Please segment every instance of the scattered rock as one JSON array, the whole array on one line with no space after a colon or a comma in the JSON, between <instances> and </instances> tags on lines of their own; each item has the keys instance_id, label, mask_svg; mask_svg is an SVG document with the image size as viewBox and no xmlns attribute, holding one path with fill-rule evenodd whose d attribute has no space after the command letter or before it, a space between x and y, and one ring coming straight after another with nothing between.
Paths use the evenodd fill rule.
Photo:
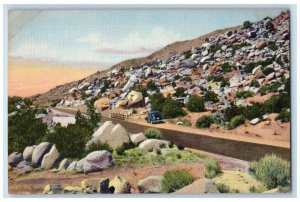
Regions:
<instances>
[{"instance_id":1,"label":"scattered rock","mask_svg":"<svg viewBox=\"0 0 300 202\"><path fill-rule=\"evenodd\" d=\"M29 162L22 160L24 161L19 162L15 169L14 169L17 173L22 174L30 172L34 169L32 167L29 163Z\"/></svg>"},{"instance_id":2,"label":"scattered rock","mask_svg":"<svg viewBox=\"0 0 300 202\"><path fill-rule=\"evenodd\" d=\"M107 178L99 178L95 179L88 179L81 181L81 187L84 189L89 188L94 191L100 193L110 193L109 190L109 179Z\"/></svg>"},{"instance_id":3,"label":"scattered rock","mask_svg":"<svg viewBox=\"0 0 300 202\"><path fill-rule=\"evenodd\" d=\"M66 186L65 188L64 186L63 193L64 194L80 194L84 191L83 190L81 187L71 186Z\"/></svg>"},{"instance_id":4,"label":"scattered rock","mask_svg":"<svg viewBox=\"0 0 300 202\"><path fill-rule=\"evenodd\" d=\"M16 167L22 160L23 162L23 157L21 153L14 152L8 156L8 164L12 167Z\"/></svg>"},{"instance_id":5,"label":"scattered rock","mask_svg":"<svg viewBox=\"0 0 300 202\"><path fill-rule=\"evenodd\" d=\"M83 170L85 173L96 172L110 167L115 164L112 156L111 153L105 150L102 151L95 151L87 155L84 159L85 159L83 165Z\"/></svg>"},{"instance_id":6,"label":"scattered rock","mask_svg":"<svg viewBox=\"0 0 300 202\"><path fill-rule=\"evenodd\" d=\"M96 110L96 111L100 113L103 109L105 109L109 107L111 101L110 100L110 99L103 97L105 98L101 98L96 101L95 100L94 106Z\"/></svg>"},{"instance_id":7,"label":"scattered rock","mask_svg":"<svg viewBox=\"0 0 300 202\"><path fill-rule=\"evenodd\" d=\"M72 162L72 160L67 158L64 158L60 163L58 169L59 170L66 170L68 167Z\"/></svg>"},{"instance_id":8,"label":"scattered rock","mask_svg":"<svg viewBox=\"0 0 300 202\"><path fill-rule=\"evenodd\" d=\"M163 176L159 175L155 176L149 176L145 178L138 181L138 188L141 194L142 193L160 193L161 189L161 182L163 178Z\"/></svg>"},{"instance_id":9,"label":"scattered rock","mask_svg":"<svg viewBox=\"0 0 300 202\"><path fill-rule=\"evenodd\" d=\"M71 163L70 164L67 168L66 170L69 171L75 171L76 166L77 162L78 161L74 161Z\"/></svg>"}]
</instances>

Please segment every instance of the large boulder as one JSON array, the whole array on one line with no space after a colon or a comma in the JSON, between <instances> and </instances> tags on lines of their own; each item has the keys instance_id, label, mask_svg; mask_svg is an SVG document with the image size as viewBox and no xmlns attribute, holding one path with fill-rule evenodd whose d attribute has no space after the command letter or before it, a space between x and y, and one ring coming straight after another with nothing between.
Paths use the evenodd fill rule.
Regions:
<instances>
[{"instance_id":1,"label":"large boulder","mask_svg":"<svg viewBox=\"0 0 300 202\"><path fill-rule=\"evenodd\" d=\"M159 193L161 189L161 182L163 178L163 176L159 175L155 176L149 176L145 178L138 181L138 188L141 194L142 193Z\"/></svg>"},{"instance_id":2,"label":"large boulder","mask_svg":"<svg viewBox=\"0 0 300 202\"><path fill-rule=\"evenodd\" d=\"M107 122L104 122L102 126L101 126L93 133L92 138L87 144L88 147L90 144L97 143L99 141L104 141L102 140L106 138L102 138L109 135L110 135L111 132L115 125L110 121L105 121Z\"/></svg>"},{"instance_id":3,"label":"large boulder","mask_svg":"<svg viewBox=\"0 0 300 202\"><path fill-rule=\"evenodd\" d=\"M109 190L109 179L107 178L97 178L95 179L86 179L82 181L81 182L81 187L84 189L88 188L96 192L101 193L110 193Z\"/></svg>"},{"instance_id":4,"label":"large boulder","mask_svg":"<svg viewBox=\"0 0 300 202\"><path fill-rule=\"evenodd\" d=\"M121 124L116 124L111 131L110 135L106 136L107 137L103 136L103 140L99 139L104 142L105 142L111 147L114 149L115 149L121 146L125 143L129 143L130 141L130 139L128 133L125 128L120 125Z\"/></svg>"},{"instance_id":5,"label":"large boulder","mask_svg":"<svg viewBox=\"0 0 300 202\"><path fill-rule=\"evenodd\" d=\"M128 103L128 100L119 100L116 104L115 108L118 109L126 107Z\"/></svg>"},{"instance_id":6,"label":"large boulder","mask_svg":"<svg viewBox=\"0 0 300 202\"><path fill-rule=\"evenodd\" d=\"M67 158L64 158L60 163L58 169L59 170L66 170L68 167L72 162L72 160Z\"/></svg>"},{"instance_id":7,"label":"large boulder","mask_svg":"<svg viewBox=\"0 0 300 202\"><path fill-rule=\"evenodd\" d=\"M53 168L53 167L58 160L59 160L60 156L60 155L56 147L56 145L53 145L50 151L46 154L44 156L41 163L41 168L45 169L49 169Z\"/></svg>"},{"instance_id":8,"label":"large boulder","mask_svg":"<svg viewBox=\"0 0 300 202\"><path fill-rule=\"evenodd\" d=\"M130 185L127 181L127 180L121 177L117 176L114 179L109 182L109 188L110 192L115 194L130 193Z\"/></svg>"},{"instance_id":9,"label":"large boulder","mask_svg":"<svg viewBox=\"0 0 300 202\"><path fill-rule=\"evenodd\" d=\"M173 193L178 194L198 194L215 193L220 193L217 188L211 180L206 178L201 178L186 186L181 189L180 189Z\"/></svg>"},{"instance_id":10,"label":"large boulder","mask_svg":"<svg viewBox=\"0 0 300 202\"><path fill-rule=\"evenodd\" d=\"M35 168L36 167L40 166L41 163L44 156L44 155L48 153L52 147L53 146L49 143L47 142L43 142L39 144L34 150L32 154L32 164Z\"/></svg>"},{"instance_id":11,"label":"large boulder","mask_svg":"<svg viewBox=\"0 0 300 202\"><path fill-rule=\"evenodd\" d=\"M108 108L110 104L110 99L106 98L102 98L98 99L96 102L95 100L94 106L97 112L99 112L99 113L104 109Z\"/></svg>"},{"instance_id":12,"label":"large boulder","mask_svg":"<svg viewBox=\"0 0 300 202\"><path fill-rule=\"evenodd\" d=\"M34 146L28 146L24 149L23 154L23 156L24 160L29 161L31 161L32 154L34 150L36 147L36 145L32 145Z\"/></svg>"},{"instance_id":13,"label":"large boulder","mask_svg":"<svg viewBox=\"0 0 300 202\"><path fill-rule=\"evenodd\" d=\"M95 172L108 168L114 165L114 161L112 156L111 153L105 150L101 151L95 151L87 155L84 159L83 167L83 171L86 173Z\"/></svg>"},{"instance_id":14,"label":"large boulder","mask_svg":"<svg viewBox=\"0 0 300 202\"><path fill-rule=\"evenodd\" d=\"M80 172L83 171L84 161L85 163L85 158L84 158L80 160L76 163L75 168L75 170Z\"/></svg>"},{"instance_id":15,"label":"large boulder","mask_svg":"<svg viewBox=\"0 0 300 202\"><path fill-rule=\"evenodd\" d=\"M64 189L62 185L58 184L49 184L45 186L43 192L43 194L62 194Z\"/></svg>"},{"instance_id":16,"label":"large boulder","mask_svg":"<svg viewBox=\"0 0 300 202\"><path fill-rule=\"evenodd\" d=\"M164 140L152 139L148 139L139 144L139 148L140 148L147 151L152 151L160 149L163 145L163 147L168 147L170 143L171 142Z\"/></svg>"},{"instance_id":17,"label":"large boulder","mask_svg":"<svg viewBox=\"0 0 300 202\"><path fill-rule=\"evenodd\" d=\"M175 94L177 92L173 89L175 88L168 88L166 89L161 92L164 97L167 98Z\"/></svg>"},{"instance_id":18,"label":"large boulder","mask_svg":"<svg viewBox=\"0 0 300 202\"><path fill-rule=\"evenodd\" d=\"M133 91L132 91L127 95L128 105L132 105L139 102L143 100L143 96L141 92Z\"/></svg>"},{"instance_id":19,"label":"large boulder","mask_svg":"<svg viewBox=\"0 0 300 202\"><path fill-rule=\"evenodd\" d=\"M132 142L136 145L137 145L147 139L147 137L142 133L139 133L135 134L131 134L130 137L131 142Z\"/></svg>"},{"instance_id":20,"label":"large boulder","mask_svg":"<svg viewBox=\"0 0 300 202\"><path fill-rule=\"evenodd\" d=\"M27 173L32 171L33 169L31 165L30 166L29 162L27 162L23 160L24 161L19 162L17 166L16 166L14 170L18 173L21 174Z\"/></svg>"},{"instance_id":21,"label":"large boulder","mask_svg":"<svg viewBox=\"0 0 300 202\"><path fill-rule=\"evenodd\" d=\"M66 170L69 171L75 171L76 166L77 162L78 161L74 161L71 163L70 164L67 168Z\"/></svg>"},{"instance_id":22,"label":"large boulder","mask_svg":"<svg viewBox=\"0 0 300 202\"><path fill-rule=\"evenodd\" d=\"M22 160L23 162L23 157L21 153L14 152L12 153L8 156L8 162L9 166L14 167L16 167Z\"/></svg>"}]
</instances>

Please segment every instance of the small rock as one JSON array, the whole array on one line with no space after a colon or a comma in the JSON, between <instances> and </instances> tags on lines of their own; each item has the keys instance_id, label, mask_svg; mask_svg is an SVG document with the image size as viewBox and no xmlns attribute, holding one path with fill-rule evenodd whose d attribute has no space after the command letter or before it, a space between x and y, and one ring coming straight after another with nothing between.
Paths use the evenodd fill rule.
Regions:
<instances>
[{"instance_id":1,"label":"small rock","mask_svg":"<svg viewBox=\"0 0 300 202\"><path fill-rule=\"evenodd\" d=\"M171 143L170 142L165 140L152 139L148 139L146 140L141 143L140 142L139 148L143 149L144 150L150 151L150 150L154 151L153 150L161 149L160 148L162 144L165 147L169 147L167 146Z\"/></svg>"},{"instance_id":2,"label":"small rock","mask_svg":"<svg viewBox=\"0 0 300 202\"><path fill-rule=\"evenodd\" d=\"M173 193L178 194L198 194L215 193L219 193L218 189L217 188L212 181L212 180L205 178L201 178L186 186L180 189Z\"/></svg>"},{"instance_id":3,"label":"small rock","mask_svg":"<svg viewBox=\"0 0 300 202\"><path fill-rule=\"evenodd\" d=\"M126 179L122 178L123 177L116 176L113 180L109 182L109 188L110 192L115 194L130 193L130 186Z\"/></svg>"},{"instance_id":4,"label":"small rock","mask_svg":"<svg viewBox=\"0 0 300 202\"><path fill-rule=\"evenodd\" d=\"M43 192L43 194L62 194L64 189L62 185L58 184L49 184L45 186Z\"/></svg>"},{"instance_id":5,"label":"small rock","mask_svg":"<svg viewBox=\"0 0 300 202\"><path fill-rule=\"evenodd\" d=\"M23 157L21 153L14 152L12 153L8 156L8 164L12 167L16 167L22 160L23 162Z\"/></svg>"},{"instance_id":6,"label":"small rock","mask_svg":"<svg viewBox=\"0 0 300 202\"><path fill-rule=\"evenodd\" d=\"M23 160L24 161L22 161L19 163L18 164L14 170L18 173L21 174L27 173L32 171L33 169L31 165L27 162Z\"/></svg>"},{"instance_id":7,"label":"small rock","mask_svg":"<svg viewBox=\"0 0 300 202\"><path fill-rule=\"evenodd\" d=\"M110 167L114 165L114 161L112 156L111 153L105 150L101 151L95 151L87 155L84 159L85 159L83 165L83 170L85 173L96 172Z\"/></svg>"},{"instance_id":8,"label":"small rock","mask_svg":"<svg viewBox=\"0 0 300 202\"><path fill-rule=\"evenodd\" d=\"M32 154L34 150L36 147L36 145L32 145L34 146L28 146L24 149L23 154L23 156L24 160L29 161L31 161Z\"/></svg>"},{"instance_id":9,"label":"small rock","mask_svg":"<svg viewBox=\"0 0 300 202\"><path fill-rule=\"evenodd\" d=\"M72 162L72 160L67 158L65 158L60 162L58 170L66 170L68 167Z\"/></svg>"},{"instance_id":10,"label":"small rock","mask_svg":"<svg viewBox=\"0 0 300 202\"><path fill-rule=\"evenodd\" d=\"M81 187L71 186L66 186L65 188L64 186L63 193L64 194L79 194L83 192L83 189Z\"/></svg>"},{"instance_id":11,"label":"small rock","mask_svg":"<svg viewBox=\"0 0 300 202\"><path fill-rule=\"evenodd\" d=\"M69 171L75 171L76 166L77 162L78 161L74 161L71 163L70 164L66 170Z\"/></svg>"},{"instance_id":12,"label":"small rock","mask_svg":"<svg viewBox=\"0 0 300 202\"><path fill-rule=\"evenodd\" d=\"M131 134L130 136L131 142L132 142L136 145L142 142L147 139L145 135L143 133L140 133L136 134Z\"/></svg>"},{"instance_id":13,"label":"small rock","mask_svg":"<svg viewBox=\"0 0 300 202\"><path fill-rule=\"evenodd\" d=\"M263 120L267 120L269 117L269 115L267 114L263 115L262 118Z\"/></svg>"},{"instance_id":14,"label":"small rock","mask_svg":"<svg viewBox=\"0 0 300 202\"><path fill-rule=\"evenodd\" d=\"M155 176L149 176L145 178L138 181L138 188L141 194L142 193L159 193L161 189L161 182L163 178L163 176L159 175Z\"/></svg>"},{"instance_id":15,"label":"small rock","mask_svg":"<svg viewBox=\"0 0 300 202\"><path fill-rule=\"evenodd\" d=\"M259 118L255 118L251 120L250 123L250 124L255 125L259 123L260 121L260 119Z\"/></svg>"},{"instance_id":16,"label":"small rock","mask_svg":"<svg viewBox=\"0 0 300 202\"><path fill-rule=\"evenodd\" d=\"M88 179L81 181L81 187L84 189L89 188L99 193L110 193L109 190L109 179L107 178L98 178L96 179Z\"/></svg>"}]
</instances>

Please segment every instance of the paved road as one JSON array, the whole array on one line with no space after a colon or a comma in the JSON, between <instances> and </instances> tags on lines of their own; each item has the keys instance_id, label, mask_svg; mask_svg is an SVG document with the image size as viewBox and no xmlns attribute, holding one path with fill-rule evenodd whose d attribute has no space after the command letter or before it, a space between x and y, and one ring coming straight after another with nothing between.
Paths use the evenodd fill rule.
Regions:
<instances>
[{"instance_id":1,"label":"paved road","mask_svg":"<svg viewBox=\"0 0 300 202\"><path fill-rule=\"evenodd\" d=\"M246 142L226 139L214 137L198 134L188 133L179 131L163 129L160 128L163 134L163 138L172 142L177 145L199 150L205 151L211 153L222 155L247 161L253 161L259 159L267 154L275 154L285 159L290 160L290 149L267 145ZM128 132L133 133L138 133L146 130L148 127L131 122L115 119L108 118L103 116L102 119L103 121L110 120L114 123L119 123L126 128ZM152 126L155 127L155 124Z\"/></svg>"}]
</instances>

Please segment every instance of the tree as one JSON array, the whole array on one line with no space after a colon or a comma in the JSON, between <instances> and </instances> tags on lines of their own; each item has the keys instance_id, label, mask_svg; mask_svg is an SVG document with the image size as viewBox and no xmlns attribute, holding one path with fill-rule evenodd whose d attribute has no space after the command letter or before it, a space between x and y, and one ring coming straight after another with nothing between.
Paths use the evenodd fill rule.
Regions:
<instances>
[{"instance_id":1,"label":"tree","mask_svg":"<svg viewBox=\"0 0 300 202\"><path fill-rule=\"evenodd\" d=\"M204 100L207 101L211 101L215 103L219 101L218 96L215 92L211 91L207 91L204 97Z\"/></svg>"},{"instance_id":2,"label":"tree","mask_svg":"<svg viewBox=\"0 0 300 202\"><path fill-rule=\"evenodd\" d=\"M171 99L167 99L164 103L162 107L162 113L164 118L176 118L176 117L184 115L184 113L181 107L181 103L175 100Z\"/></svg>"},{"instance_id":3,"label":"tree","mask_svg":"<svg viewBox=\"0 0 300 202\"><path fill-rule=\"evenodd\" d=\"M250 21L245 21L243 24L243 29L249 29L252 25Z\"/></svg>"},{"instance_id":4,"label":"tree","mask_svg":"<svg viewBox=\"0 0 300 202\"><path fill-rule=\"evenodd\" d=\"M174 95L177 97L185 97L186 96L185 91L186 90L182 87L178 87L180 88L176 88L176 93Z\"/></svg>"},{"instance_id":5,"label":"tree","mask_svg":"<svg viewBox=\"0 0 300 202\"><path fill-rule=\"evenodd\" d=\"M203 115L205 116L201 116L200 119L199 117L196 123L196 126L199 128L209 128L210 126L213 122L212 118L209 116Z\"/></svg>"},{"instance_id":6,"label":"tree","mask_svg":"<svg viewBox=\"0 0 300 202\"><path fill-rule=\"evenodd\" d=\"M187 105L187 109L192 112L203 112L205 109L204 103L204 99L198 96L194 96L196 95L192 96L191 96L188 101Z\"/></svg>"},{"instance_id":7,"label":"tree","mask_svg":"<svg viewBox=\"0 0 300 202\"><path fill-rule=\"evenodd\" d=\"M150 101L151 107L153 111L160 111L161 113L163 105L166 99L165 99L161 93L155 93L157 94L153 94L150 99Z\"/></svg>"}]
</instances>

